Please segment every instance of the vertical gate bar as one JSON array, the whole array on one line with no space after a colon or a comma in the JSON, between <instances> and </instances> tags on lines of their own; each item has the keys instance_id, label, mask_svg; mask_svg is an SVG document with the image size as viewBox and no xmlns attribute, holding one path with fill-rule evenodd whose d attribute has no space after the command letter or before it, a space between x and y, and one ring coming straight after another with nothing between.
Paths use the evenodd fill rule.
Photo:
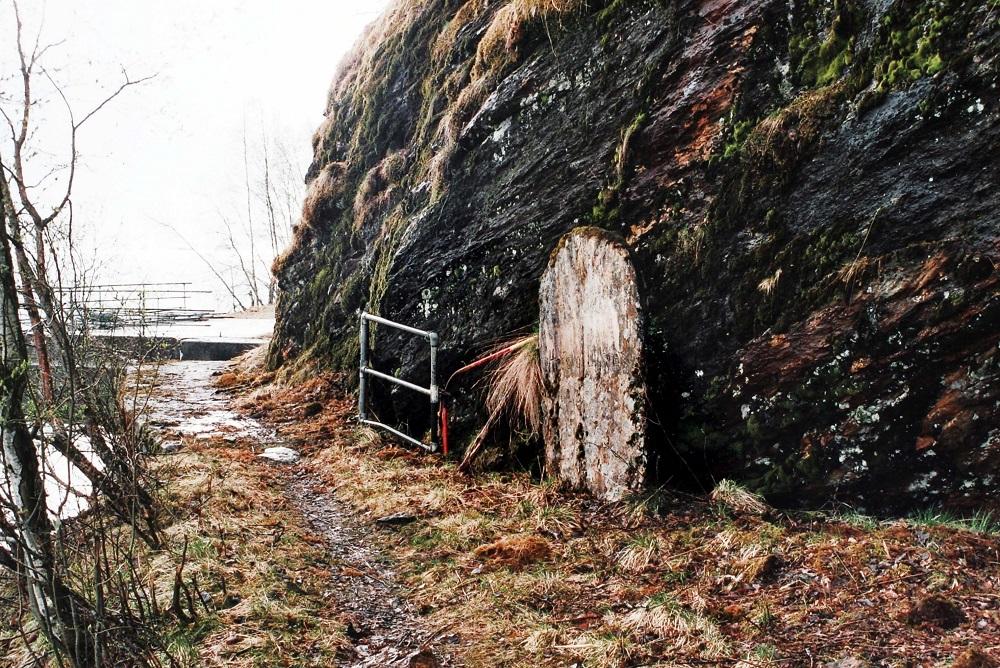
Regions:
<instances>
[{"instance_id":1,"label":"vertical gate bar","mask_svg":"<svg viewBox=\"0 0 1000 668\"><path fill-rule=\"evenodd\" d=\"M437 363L438 337L436 333L429 334L430 348L430 380L431 424L431 441L436 450L438 446L439 436L439 409L440 399L437 381Z\"/></svg>"},{"instance_id":2,"label":"vertical gate bar","mask_svg":"<svg viewBox=\"0 0 1000 668\"><path fill-rule=\"evenodd\" d=\"M366 402L366 376L365 371L367 364L368 329L365 314L362 313L360 319L360 339L359 343L360 353L359 388L359 418L363 421L367 419Z\"/></svg>"}]
</instances>

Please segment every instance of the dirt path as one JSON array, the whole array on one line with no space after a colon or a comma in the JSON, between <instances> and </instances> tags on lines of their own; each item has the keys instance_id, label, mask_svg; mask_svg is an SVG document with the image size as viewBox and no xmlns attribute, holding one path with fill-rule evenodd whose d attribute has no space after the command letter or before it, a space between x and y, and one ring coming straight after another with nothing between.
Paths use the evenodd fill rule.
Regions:
<instances>
[{"instance_id":1,"label":"dirt path","mask_svg":"<svg viewBox=\"0 0 1000 668\"><path fill-rule=\"evenodd\" d=\"M415 610L400 597L400 590L390 561L371 544L369 531L356 520L352 513L333 497L324 493L302 472L296 472L289 484L289 491L313 529L324 537L335 566L340 568L331 581L331 590L350 619L348 634L355 642L356 659L347 665L353 668L389 666L430 666L443 665L425 645L431 635L422 626Z\"/></svg>"},{"instance_id":2,"label":"dirt path","mask_svg":"<svg viewBox=\"0 0 1000 668\"><path fill-rule=\"evenodd\" d=\"M339 664L347 668L403 667L422 668L454 665L446 658L442 658L428 646L434 639L413 608L405 601L390 557L378 547L373 528L365 525L350 508L322 489L308 476L302 463L282 464L259 459L260 466L279 466L287 469L285 494L315 533L323 538L334 573L324 594L335 599L337 609L347 624L347 635L353 643L352 655ZM273 429L235 411L228 396L216 389L212 380L227 367L226 363L198 362L180 362L166 365L161 369L158 386L149 405L149 421L165 433L181 437L207 440L221 437L229 443L244 445L258 453L269 447L279 447L284 445Z\"/></svg>"}]
</instances>

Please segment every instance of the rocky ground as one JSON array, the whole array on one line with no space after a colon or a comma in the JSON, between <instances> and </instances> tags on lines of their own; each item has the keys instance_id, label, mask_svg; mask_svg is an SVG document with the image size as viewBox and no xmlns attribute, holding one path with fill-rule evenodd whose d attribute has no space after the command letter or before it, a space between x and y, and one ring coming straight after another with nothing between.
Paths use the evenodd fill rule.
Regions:
<instances>
[{"instance_id":1,"label":"rocky ground","mask_svg":"<svg viewBox=\"0 0 1000 668\"><path fill-rule=\"evenodd\" d=\"M720 484L712 494L685 496L661 490L614 504L598 503L520 474L461 475L451 462L407 451L351 424L353 405L336 377L326 375L295 386L275 386L273 377L249 368L191 367L163 389L179 412L157 418L166 430L222 412L228 420L215 431L183 436L172 459L176 476L170 484L179 512L172 536L193 546L185 572L195 574L215 607L191 642L192 652L206 665L679 666L993 666L1000 655L1000 553L991 516L963 520L940 513L882 521L843 509L826 513L785 512L768 507L736 485ZM278 443L302 455L296 464L273 463L257 455Z\"/></svg>"}]
</instances>

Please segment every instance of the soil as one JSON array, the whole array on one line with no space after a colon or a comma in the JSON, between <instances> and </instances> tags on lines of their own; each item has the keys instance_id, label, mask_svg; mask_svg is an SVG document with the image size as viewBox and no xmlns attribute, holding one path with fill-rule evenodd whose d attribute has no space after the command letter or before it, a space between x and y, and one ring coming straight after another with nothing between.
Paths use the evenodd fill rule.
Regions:
<instances>
[{"instance_id":1,"label":"soil","mask_svg":"<svg viewBox=\"0 0 1000 668\"><path fill-rule=\"evenodd\" d=\"M339 566L329 583L331 592L344 612L348 637L354 641L354 655L344 665L351 668L373 668L395 666L450 665L445 661L428 662L428 654L437 655L426 646L433 640L431 632L423 626L412 606L403 599L391 558L373 545L370 532L345 505L321 489L318 483L298 468L289 479L288 492L314 531L322 536L335 566Z\"/></svg>"}]
</instances>

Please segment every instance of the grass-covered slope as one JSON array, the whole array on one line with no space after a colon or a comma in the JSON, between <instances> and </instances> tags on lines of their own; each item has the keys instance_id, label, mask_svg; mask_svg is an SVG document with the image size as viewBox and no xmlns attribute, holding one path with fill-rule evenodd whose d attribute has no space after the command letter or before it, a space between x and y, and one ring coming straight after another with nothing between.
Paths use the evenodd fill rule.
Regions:
<instances>
[{"instance_id":1,"label":"grass-covered slope","mask_svg":"<svg viewBox=\"0 0 1000 668\"><path fill-rule=\"evenodd\" d=\"M636 253L648 317L649 385L666 475L735 478L783 503L808 503L838 497L872 509L938 503L961 506L995 498L1000 432L998 231L1000 122L997 87L1000 9L993 0L676 1L404 0L395 4L339 67L323 126L317 131L309 194L294 244L275 266L282 290L272 365L348 369L356 365L356 313L362 308L440 332L445 343L442 366L448 372L497 339L536 325L538 281L549 252L563 233L580 224L596 225L622 234ZM423 374L424 346L379 330L375 338L382 367ZM476 427L477 395L458 387L458 441ZM387 397L382 411L421 429L421 415L400 397Z\"/></svg>"}]
</instances>

